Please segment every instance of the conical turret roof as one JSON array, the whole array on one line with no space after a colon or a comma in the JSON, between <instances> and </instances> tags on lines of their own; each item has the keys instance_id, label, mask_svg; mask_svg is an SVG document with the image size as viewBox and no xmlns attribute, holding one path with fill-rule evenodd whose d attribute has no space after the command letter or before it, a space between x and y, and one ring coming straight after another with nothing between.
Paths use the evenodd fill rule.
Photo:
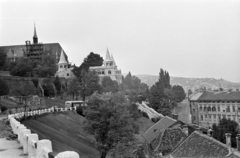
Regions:
<instances>
[{"instance_id":1,"label":"conical turret roof","mask_svg":"<svg viewBox=\"0 0 240 158\"><path fill-rule=\"evenodd\" d=\"M116 63L112 54L111 55L111 59L113 62L113 66L116 66Z\"/></svg>"},{"instance_id":2,"label":"conical turret roof","mask_svg":"<svg viewBox=\"0 0 240 158\"><path fill-rule=\"evenodd\" d=\"M110 53L109 55L109 50L107 48L106 56L104 61L112 61L111 58Z\"/></svg>"},{"instance_id":3,"label":"conical turret roof","mask_svg":"<svg viewBox=\"0 0 240 158\"><path fill-rule=\"evenodd\" d=\"M59 64L67 64L67 62L65 58L65 56L63 52L63 49L61 52L60 59L58 63Z\"/></svg>"}]
</instances>

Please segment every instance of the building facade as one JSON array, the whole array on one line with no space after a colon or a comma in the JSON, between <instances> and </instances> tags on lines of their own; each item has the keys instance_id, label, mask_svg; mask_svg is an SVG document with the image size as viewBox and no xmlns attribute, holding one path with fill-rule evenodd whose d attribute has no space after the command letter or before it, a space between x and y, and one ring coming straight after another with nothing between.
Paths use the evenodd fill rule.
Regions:
<instances>
[{"instance_id":1,"label":"building facade","mask_svg":"<svg viewBox=\"0 0 240 158\"><path fill-rule=\"evenodd\" d=\"M194 95L189 99L190 103L190 111L192 119L192 123L197 124L204 127L211 127L214 123L218 124L221 119L224 118L236 121L238 123L239 123L240 117L240 91L226 91L210 92L207 91L203 92L199 92Z\"/></svg>"},{"instance_id":2,"label":"building facade","mask_svg":"<svg viewBox=\"0 0 240 158\"><path fill-rule=\"evenodd\" d=\"M69 68L69 63L66 61L65 56L62 50L61 54L60 59L57 65L58 65L58 70L55 75L55 76L62 77L67 79L68 78L73 78L74 76L73 72L72 71L73 68Z\"/></svg>"},{"instance_id":3,"label":"building facade","mask_svg":"<svg viewBox=\"0 0 240 158\"><path fill-rule=\"evenodd\" d=\"M117 81L119 85L120 84L122 83L122 77L121 70L118 69L115 61L112 54L111 56L108 50L107 48L107 50L105 60L103 61L103 65L101 66L94 66L89 68L91 72L92 71L96 71L99 76L100 80L101 83L103 77L108 76L114 81Z\"/></svg>"},{"instance_id":4,"label":"building facade","mask_svg":"<svg viewBox=\"0 0 240 158\"><path fill-rule=\"evenodd\" d=\"M43 54L49 55L54 57L54 64L57 64L59 60L61 52L62 51L63 51L65 55L66 61L68 61L66 53L63 50L63 49L59 43L39 43L38 40L36 28L35 26L34 29L33 41L32 45L30 41L25 41L27 42L23 45L16 45L4 46L0 46L0 49L2 49L4 53L5 52L7 56L7 60L10 62L14 62L20 58L24 57L28 57L34 59L41 59L41 55L45 55Z\"/></svg>"}]
</instances>

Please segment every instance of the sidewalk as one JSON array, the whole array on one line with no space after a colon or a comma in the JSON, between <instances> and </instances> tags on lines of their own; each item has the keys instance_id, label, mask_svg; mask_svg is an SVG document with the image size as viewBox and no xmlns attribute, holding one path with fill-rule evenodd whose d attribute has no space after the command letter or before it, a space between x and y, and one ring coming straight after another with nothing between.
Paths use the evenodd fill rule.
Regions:
<instances>
[{"instance_id":1,"label":"sidewalk","mask_svg":"<svg viewBox=\"0 0 240 158\"><path fill-rule=\"evenodd\" d=\"M0 158L26 158L29 156L24 156L22 155L23 151L22 149L18 149L21 147L19 143L15 140L8 140L5 138L0 138Z\"/></svg>"}]
</instances>

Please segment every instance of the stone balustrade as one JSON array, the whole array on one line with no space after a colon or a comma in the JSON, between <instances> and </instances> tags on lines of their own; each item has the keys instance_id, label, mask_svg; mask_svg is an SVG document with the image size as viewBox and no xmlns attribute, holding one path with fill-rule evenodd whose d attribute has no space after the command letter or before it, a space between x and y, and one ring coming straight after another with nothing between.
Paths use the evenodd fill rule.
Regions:
<instances>
[{"instance_id":1,"label":"stone balustrade","mask_svg":"<svg viewBox=\"0 0 240 158\"><path fill-rule=\"evenodd\" d=\"M146 113L148 115L149 119L156 118L160 118L165 117L163 115L157 112L152 108L148 107L143 101L142 104L136 103L136 105L137 105L139 110Z\"/></svg>"},{"instance_id":2,"label":"stone balustrade","mask_svg":"<svg viewBox=\"0 0 240 158\"><path fill-rule=\"evenodd\" d=\"M25 116L36 116L44 114L56 112L60 112L72 110L76 110L76 107L65 108L61 108L51 107L53 108L38 110L27 112L22 112L14 114L8 115L8 119L10 123L10 125L13 131L13 133L18 135L18 139L19 143L23 146L23 154L28 155L29 158L53 158L51 157L58 158L80 158L78 154L79 153L77 153L73 151L68 151L62 152L58 154L54 157L52 153L52 143L51 141L46 139L40 140L38 134L34 133L31 133L31 130L26 128L26 127L17 120L22 118Z\"/></svg>"}]
</instances>

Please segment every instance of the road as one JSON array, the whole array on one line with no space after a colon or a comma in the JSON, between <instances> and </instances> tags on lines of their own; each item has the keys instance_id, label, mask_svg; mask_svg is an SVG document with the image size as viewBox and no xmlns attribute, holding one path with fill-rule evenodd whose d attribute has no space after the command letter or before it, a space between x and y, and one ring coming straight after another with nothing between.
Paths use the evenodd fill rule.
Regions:
<instances>
[{"instance_id":1,"label":"road","mask_svg":"<svg viewBox=\"0 0 240 158\"><path fill-rule=\"evenodd\" d=\"M176 112L178 115L178 119L185 123L189 124L190 122L191 124L190 109L189 103L187 99L186 99L184 100L180 103L179 102L178 107L176 111Z\"/></svg>"}]
</instances>

